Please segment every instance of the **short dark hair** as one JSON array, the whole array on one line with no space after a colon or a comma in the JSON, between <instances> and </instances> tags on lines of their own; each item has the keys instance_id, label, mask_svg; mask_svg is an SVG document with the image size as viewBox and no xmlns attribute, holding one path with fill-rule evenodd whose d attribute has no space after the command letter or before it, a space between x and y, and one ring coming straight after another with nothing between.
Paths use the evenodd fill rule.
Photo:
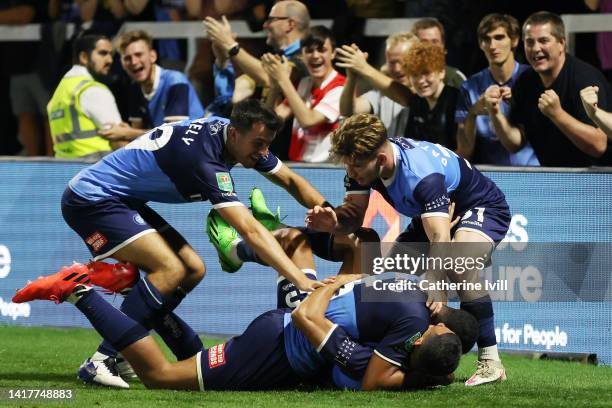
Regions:
<instances>
[{"instance_id":1,"label":"short dark hair","mask_svg":"<svg viewBox=\"0 0 612 408\"><path fill-rule=\"evenodd\" d=\"M438 313L432 322L433 324L442 323L457 335L461 341L462 349L462 353L465 354L471 350L476 342L479 331L479 326L475 317L465 310L451 308L445 306L440 313Z\"/></svg>"},{"instance_id":2,"label":"short dark hair","mask_svg":"<svg viewBox=\"0 0 612 408\"><path fill-rule=\"evenodd\" d=\"M450 374L455 371L458 366L462 354L461 352L462 348L461 341L457 335L453 333L446 333L434 337L424 342L419 346L415 348L412 354L411 360L414 364L414 368L424 373L431 375L442 376Z\"/></svg>"},{"instance_id":3,"label":"short dark hair","mask_svg":"<svg viewBox=\"0 0 612 408\"><path fill-rule=\"evenodd\" d=\"M100 34L85 34L76 38L73 45L73 54L72 56L74 65L79 63L79 56L81 52L85 52L89 58L91 54L96 47L97 42L104 39L105 40L110 41L110 39L104 35Z\"/></svg>"},{"instance_id":4,"label":"short dark hair","mask_svg":"<svg viewBox=\"0 0 612 408\"><path fill-rule=\"evenodd\" d=\"M418 35L418 31L427 29L437 27L441 34L442 43L445 44L445 31L444 27L440 21L436 18L432 17L425 17L427 18L422 18L418 20L413 24L412 29L413 34Z\"/></svg>"},{"instance_id":5,"label":"short dark hair","mask_svg":"<svg viewBox=\"0 0 612 408\"><path fill-rule=\"evenodd\" d=\"M477 34L479 42L480 42L486 39L486 35L499 27L504 28L508 36L512 39L520 38L520 27L517 19L511 15L496 13L492 13L485 16L480 22L477 29Z\"/></svg>"},{"instance_id":6,"label":"short dark hair","mask_svg":"<svg viewBox=\"0 0 612 408\"><path fill-rule=\"evenodd\" d=\"M332 32L329 28L321 25L317 25L310 28L308 33L301 42L301 47L304 48L312 46L320 47L324 44L326 39L330 39L329 40L334 50L336 47L336 41Z\"/></svg>"},{"instance_id":7,"label":"short dark hair","mask_svg":"<svg viewBox=\"0 0 612 408\"><path fill-rule=\"evenodd\" d=\"M558 41L565 40L565 27L563 21L559 15L548 11L540 11L532 14L526 19L522 27L523 37L525 34L525 30L528 25L543 25L549 23L551 26L551 33Z\"/></svg>"},{"instance_id":8,"label":"short dark hair","mask_svg":"<svg viewBox=\"0 0 612 408\"><path fill-rule=\"evenodd\" d=\"M276 133L282 127L283 123L280 117L271 109L267 107L261 102L255 99L247 99L234 105L230 118L230 122L233 127L242 132L250 131L255 123L263 123L267 129Z\"/></svg>"}]
</instances>

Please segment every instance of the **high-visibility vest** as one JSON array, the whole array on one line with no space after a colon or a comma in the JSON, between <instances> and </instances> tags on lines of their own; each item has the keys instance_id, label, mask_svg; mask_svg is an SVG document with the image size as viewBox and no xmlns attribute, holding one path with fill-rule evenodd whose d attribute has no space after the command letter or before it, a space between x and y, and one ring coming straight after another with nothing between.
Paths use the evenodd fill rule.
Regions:
<instances>
[{"instance_id":1,"label":"high-visibility vest","mask_svg":"<svg viewBox=\"0 0 612 408\"><path fill-rule=\"evenodd\" d=\"M82 111L80 103L80 95L87 89L94 86L102 87L108 89L105 85L87 76L76 76L74 77L64 77L60 82L47 106L47 110L50 126L50 130L54 145L55 157L62 158L72 158L95 157L100 158L112 150L109 141L98 135L98 129L94 122Z\"/></svg>"}]
</instances>

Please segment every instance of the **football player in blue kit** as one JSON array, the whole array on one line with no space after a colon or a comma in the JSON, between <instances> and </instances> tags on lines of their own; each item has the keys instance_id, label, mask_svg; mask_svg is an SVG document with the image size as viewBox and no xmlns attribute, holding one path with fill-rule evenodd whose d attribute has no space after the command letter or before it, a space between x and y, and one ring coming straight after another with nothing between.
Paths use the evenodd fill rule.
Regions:
<instances>
[{"instance_id":1,"label":"football player in blue kit","mask_svg":"<svg viewBox=\"0 0 612 408\"><path fill-rule=\"evenodd\" d=\"M389 139L384 126L378 118L369 114L359 114L346 119L332 135L331 152L336 159L344 164L347 170L345 181L346 193L344 203L336 208L318 206L308 211L306 220L308 228L331 233L349 233L358 229L362 224L369 202L370 189L376 190L400 213L413 219L410 225L397 238L397 242L470 243L470 249L475 252L473 259L478 256L490 259L491 253L507 232L511 218L510 212L503 193L492 181L483 175L467 161L440 145L409 139ZM461 308L469 312L478 320L480 327L478 342L478 365L475 374L465 382L467 386L471 386L505 380L506 374L498 354L494 328L492 303L488 293L484 290L460 292ZM452 231L448 208L452 200L455 206L455 213L462 218ZM429 300L434 315L444 301L443 297ZM460 275L449 272L447 277L455 282L463 279ZM470 278L477 279L477 273L472 273Z\"/></svg>"},{"instance_id":2,"label":"football player in blue kit","mask_svg":"<svg viewBox=\"0 0 612 408\"><path fill-rule=\"evenodd\" d=\"M209 200L216 211L245 238L260 257L300 289L309 291L323 284L310 279L287 257L271 234L254 219L237 197L230 170L237 163L260 172L293 195L304 207L311 208L324 203L324 198L304 179L295 173L269 152L268 147L283 124L277 115L257 101L245 101L236 105L229 120L217 117L172 123L155 128L97 163L82 170L71 180L62 198L62 213L67 223L84 240L93 256L93 261L87 265L93 283L112 280L122 271L137 267L147 275L138 281L123 301L121 310L135 321L157 331L179 359L195 354L188 350L173 348L173 312L187 293L193 289L204 276L206 266L188 242L159 215L145 204L149 201L167 203L180 203ZM85 380L126 388L127 384L116 373L112 358L117 354L110 342L103 342L94 356L84 363L79 375ZM76 264L66 270L75 269L74 276L81 276L82 265ZM99 261L109 257L119 260L120 264L109 264ZM191 348L198 351L201 346L196 338Z\"/></svg>"},{"instance_id":3,"label":"football player in blue kit","mask_svg":"<svg viewBox=\"0 0 612 408\"><path fill-rule=\"evenodd\" d=\"M335 365L334 382L339 386L366 389L400 389L406 387L405 373L412 370L434 376L448 376L457 368L462 350L461 340L442 323L431 326L423 292L415 292L412 300L393 298L394 292L389 290L377 290L363 282L353 281L362 275L340 275L326 286L316 289L293 314L291 309L276 309L262 314L249 325L243 334L208 349L192 349L193 338L197 336L187 324L176 317L181 324L177 341L191 351L191 355L175 363L169 362L145 327L112 306L88 285L90 276L86 270L79 279L68 279L65 270L30 283L16 293L12 301L19 303L38 299L73 303L89 320L95 329L127 359L144 384L150 388L202 390L248 390L292 387L318 379ZM476 338L477 324L467 312L457 311L472 320L472 345ZM372 291L376 291L379 298L371 298Z\"/></svg>"}]
</instances>

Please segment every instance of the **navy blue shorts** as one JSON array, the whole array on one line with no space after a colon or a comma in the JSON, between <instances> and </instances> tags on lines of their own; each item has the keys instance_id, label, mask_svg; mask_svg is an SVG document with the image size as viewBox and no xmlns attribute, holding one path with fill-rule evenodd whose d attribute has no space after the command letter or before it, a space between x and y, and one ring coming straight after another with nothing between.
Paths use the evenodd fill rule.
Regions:
<instances>
[{"instance_id":1,"label":"navy blue shorts","mask_svg":"<svg viewBox=\"0 0 612 408\"><path fill-rule=\"evenodd\" d=\"M461 219L457 226L453 229L451 236L457 231L463 230L474 232L479 234L496 246L500 242L504 239L509 228L511 220L511 216L509 208L504 202L499 204L484 207L477 207L470 209L461 215ZM424 230L421 218L414 218L405 230L396 238L396 242L430 242Z\"/></svg>"},{"instance_id":2,"label":"navy blue shorts","mask_svg":"<svg viewBox=\"0 0 612 408\"><path fill-rule=\"evenodd\" d=\"M291 367L286 354L284 336L284 314L290 311L284 309L277 309L265 313L256 318L247 328L242 335L233 338L224 343L212 347L198 353L198 378L201 390L261 390L294 387L300 384L301 380Z\"/></svg>"},{"instance_id":3,"label":"navy blue shorts","mask_svg":"<svg viewBox=\"0 0 612 408\"><path fill-rule=\"evenodd\" d=\"M83 239L95 260L107 258L120 249L145 234L161 230L169 226L167 222L158 214L142 202L132 202L116 197L95 201L85 199L76 194L68 186L62 197L62 214L67 224Z\"/></svg>"}]
</instances>

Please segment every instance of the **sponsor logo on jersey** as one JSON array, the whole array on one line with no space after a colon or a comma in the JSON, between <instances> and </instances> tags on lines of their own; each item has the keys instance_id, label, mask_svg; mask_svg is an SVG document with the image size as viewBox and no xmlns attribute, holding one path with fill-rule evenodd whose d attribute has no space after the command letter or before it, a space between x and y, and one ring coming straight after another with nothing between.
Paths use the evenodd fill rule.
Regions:
<instances>
[{"instance_id":1,"label":"sponsor logo on jersey","mask_svg":"<svg viewBox=\"0 0 612 408\"><path fill-rule=\"evenodd\" d=\"M217 172L219 173L214 173L216 174L216 178L219 189L223 191L232 192L233 190L232 180L230 174L226 172Z\"/></svg>"},{"instance_id":2,"label":"sponsor logo on jersey","mask_svg":"<svg viewBox=\"0 0 612 408\"><path fill-rule=\"evenodd\" d=\"M97 230L95 233L90 236L85 240L87 244L91 246L94 252L98 252L108 241L106 237L99 232Z\"/></svg>"},{"instance_id":3,"label":"sponsor logo on jersey","mask_svg":"<svg viewBox=\"0 0 612 408\"><path fill-rule=\"evenodd\" d=\"M137 215L134 215L133 219L135 223L141 225L145 225L146 223L145 221L140 214L135 214Z\"/></svg>"},{"instance_id":4,"label":"sponsor logo on jersey","mask_svg":"<svg viewBox=\"0 0 612 408\"><path fill-rule=\"evenodd\" d=\"M222 343L211 347L208 351L209 368L215 368L224 365L226 362L225 356L224 343Z\"/></svg>"}]
</instances>

